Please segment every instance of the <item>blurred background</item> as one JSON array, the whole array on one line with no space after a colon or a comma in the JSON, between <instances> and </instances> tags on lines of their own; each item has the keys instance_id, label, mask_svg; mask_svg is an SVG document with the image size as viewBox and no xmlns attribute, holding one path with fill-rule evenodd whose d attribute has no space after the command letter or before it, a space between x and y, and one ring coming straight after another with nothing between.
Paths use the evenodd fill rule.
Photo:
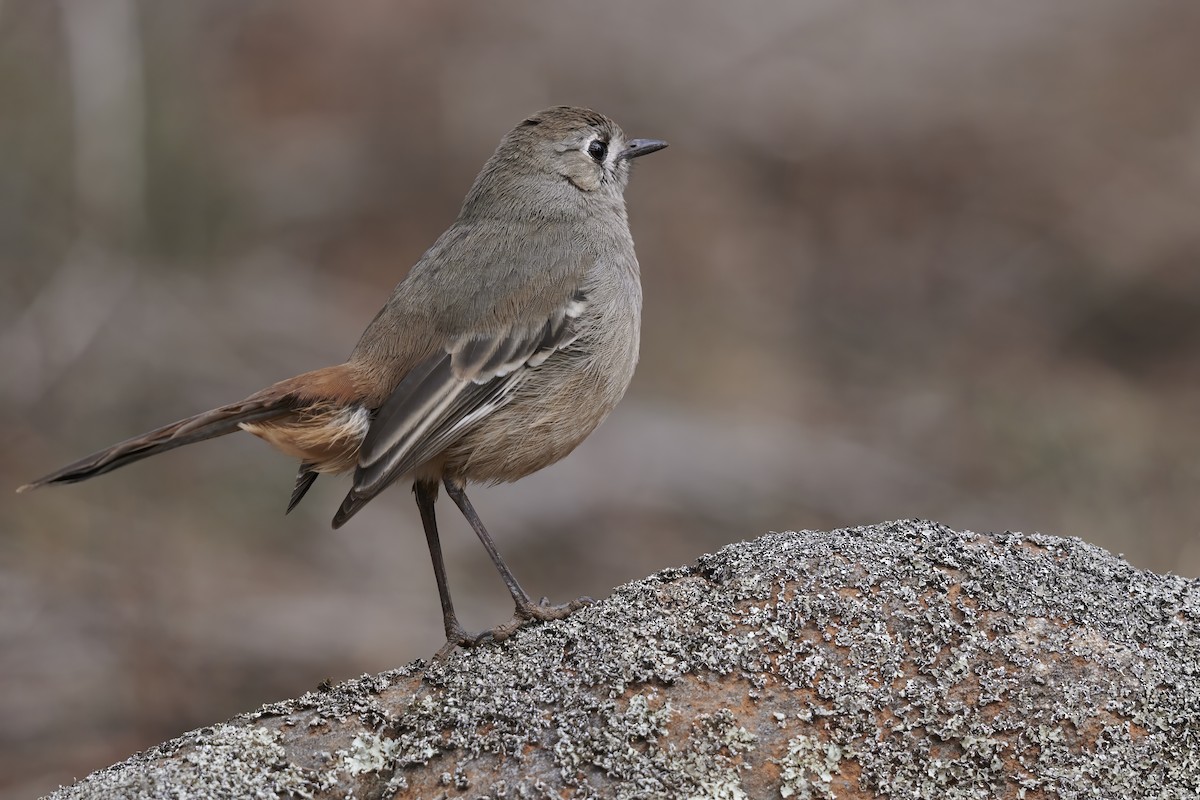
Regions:
<instances>
[{"instance_id":1,"label":"blurred background","mask_svg":"<svg viewBox=\"0 0 1200 800\"><path fill-rule=\"evenodd\" d=\"M399 278L452 219L471 180L500 137L528 113L554 103L588 104L616 118L631 135L669 139L672 148L638 163L627 197L646 287L642 362L627 400L573 457L519 484L471 494L517 574L534 595L603 597L613 586L763 532L925 517L973 530L1013 529L1082 537L1154 570L1200 575L1200 94L1200 5L1164 1L879 2L505 3L0 0L0 375L0 681L0 796L31 797L175 734L317 686L430 655L442 640L436 591L411 493L397 486L337 533L327 525L347 484L325 477L290 518L283 515L296 467L248 435L168 454L79 486L15 497L9 489L116 440L240 397L282 377L342 360ZM455 598L469 628L506 620L509 598L465 523L445 500L439 506Z\"/></svg>"}]
</instances>

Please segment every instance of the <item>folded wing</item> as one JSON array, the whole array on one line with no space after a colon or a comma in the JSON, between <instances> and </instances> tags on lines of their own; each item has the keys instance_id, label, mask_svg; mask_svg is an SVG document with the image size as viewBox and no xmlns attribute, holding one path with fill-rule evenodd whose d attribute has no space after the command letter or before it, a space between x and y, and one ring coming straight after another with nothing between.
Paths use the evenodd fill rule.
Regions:
<instances>
[{"instance_id":1,"label":"folded wing","mask_svg":"<svg viewBox=\"0 0 1200 800\"><path fill-rule=\"evenodd\" d=\"M528 375L554 353L568 346L576 338L575 321L585 308L588 299L578 292L539 324L507 329L486 334L469 333L448 341L444 350L424 360L409 372L378 411L361 446L353 485L332 522L336 529L394 481L434 457L494 411L504 406Z\"/></svg>"}]
</instances>

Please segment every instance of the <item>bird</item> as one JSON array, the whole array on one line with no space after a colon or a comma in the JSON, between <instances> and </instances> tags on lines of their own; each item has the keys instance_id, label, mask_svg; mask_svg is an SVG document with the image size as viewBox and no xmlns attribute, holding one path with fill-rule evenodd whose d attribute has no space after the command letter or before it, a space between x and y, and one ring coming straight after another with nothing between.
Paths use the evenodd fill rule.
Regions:
<instances>
[{"instance_id":1,"label":"bird","mask_svg":"<svg viewBox=\"0 0 1200 800\"><path fill-rule=\"evenodd\" d=\"M255 435L300 464L286 512L293 510L321 474L351 473L351 486L331 522L337 529L398 480L411 481L438 587L446 642L441 651L504 639L531 622L562 618L592 601L584 597L559 606L531 599L510 570L466 494L467 485L514 482L566 457L601 423L626 392L638 360L642 298L639 265L628 223L624 194L633 160L667 147L663 140L629 138L612 119L588 108L557 105L528 116L504 136L471 185L457 218L415 263L362 334L345 362L284 379L243 399L170 424L111 446L20 487L19 491L86 480L169 450L239 431ZM478 537L514 600L513 618L482 633L469 633L458 620L451 598L435 515L440 483Z\"/></svg>"}]
</instances>

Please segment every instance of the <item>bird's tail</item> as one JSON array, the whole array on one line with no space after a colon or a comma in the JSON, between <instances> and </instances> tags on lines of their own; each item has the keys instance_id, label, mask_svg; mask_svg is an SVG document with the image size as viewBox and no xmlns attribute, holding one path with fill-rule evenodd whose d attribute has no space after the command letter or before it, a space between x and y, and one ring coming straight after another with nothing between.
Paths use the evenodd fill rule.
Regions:
<instances>
[{"instance_id":1,"label":"bird's tail","mask_svg":"<svg viewBox=\"0 0 1200 800\"><path fill-rule=\"evenodd\" d=\"M241 424L271 419L289 413L294 409L296 398L279 392L265 392L238 403L220 407L171 424L121 442L70 464L54 472L18 488L19 493L48 485L76 483L108 472L150 456L181 446L221 436L238 430Z\"/></svg>"}]
</instances>

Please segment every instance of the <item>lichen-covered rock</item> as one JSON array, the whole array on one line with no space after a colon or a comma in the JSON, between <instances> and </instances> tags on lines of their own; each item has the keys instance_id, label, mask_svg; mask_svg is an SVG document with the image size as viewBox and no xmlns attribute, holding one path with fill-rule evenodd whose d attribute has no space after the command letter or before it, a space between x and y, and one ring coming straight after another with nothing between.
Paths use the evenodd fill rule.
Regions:
<instances>
[{"instance_id":1,"label":"lichen-covered rock","mask_svg":"<svg viewBox=\"0 0 1200 800\"><path fill-rule=\"evenodd\" d=\"M55 794L56 798L150 797L695 798L1194 798L1200 795L1200 582L1139 571L1097 547L1044 535L962 533L928 522L910 521L834 531L772 534L621 588L605 601L561 621L528 628L507 641L307 694L151 749Z\"/></svg>"}]
</instances>

